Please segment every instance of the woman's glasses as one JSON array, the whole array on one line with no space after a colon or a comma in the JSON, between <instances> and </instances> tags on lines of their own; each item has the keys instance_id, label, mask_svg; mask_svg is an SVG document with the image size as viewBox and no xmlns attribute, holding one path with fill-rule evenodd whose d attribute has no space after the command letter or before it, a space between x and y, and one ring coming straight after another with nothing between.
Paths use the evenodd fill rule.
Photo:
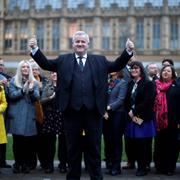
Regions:
<instances>
[{"instance_id":1,"label":"woman's glasses","mask_svg":"<svg viewBox=\"0 0 180 180\"><path fill-rule=\"evenodd\" d=\"M139 69L141 68L137 66L136 66L134 66L129 69L131 70L136 69L134 70Z\"/></svg>"}]
</instances>

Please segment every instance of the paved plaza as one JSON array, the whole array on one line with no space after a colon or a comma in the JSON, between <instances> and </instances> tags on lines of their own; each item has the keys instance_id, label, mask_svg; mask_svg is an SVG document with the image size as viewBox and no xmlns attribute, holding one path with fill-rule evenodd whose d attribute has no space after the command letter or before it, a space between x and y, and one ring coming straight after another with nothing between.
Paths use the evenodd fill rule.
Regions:
<instances>
[{"instance_id":1,"label":"paved plaza","mask_svg":"<svg viewBox=\"0 0 180 180\"><path fill-rule=\"evenodd\" d=\"M36 170L31 171L31 173L27 174L14 174L12 173L12 169L1 169L0 180L65 180L65 174L60 174L57 167L58 167L58 162L55 161L55 168L54 173L50 174L45 174L42 169L38 166ZM177 167L176 174L172 176L159 175L155 174L155 170L152 163L152 168L150 173L146 176L140 177L136 177L135 175L135 171L137 170L122 170L122 174L117 176L111 176L107 174L106 173L104 162L102 162L102 168L104 180L119 180L117 179L124 180L133 180L131 179L140 180L144 180L142 179L149 180L167 180L176 179L180 180L180 163L177 164ZM82 175L81 180L88 180L90 179L87 173L83 167L82 171ZM9 164L13 164L13 161L8 161ZM125 162L121 164L124 165L125 163Z\"/></svg>"}]
</instances>

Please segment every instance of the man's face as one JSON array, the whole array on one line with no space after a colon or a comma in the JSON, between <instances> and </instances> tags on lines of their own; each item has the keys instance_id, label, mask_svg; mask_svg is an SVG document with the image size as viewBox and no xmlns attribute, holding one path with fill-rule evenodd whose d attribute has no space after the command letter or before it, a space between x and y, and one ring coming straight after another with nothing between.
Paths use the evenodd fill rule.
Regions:
<instances>
[{"instance_id":1,"label":"man's face","mask_svg":"<svg viewBox=\"0 0 180 180\"><path fill-rule=\"evenodd\" d=\"M87 53L87 50L89 46L88 40L87 40L86 36L82 35L77 35L77 37L76 35L73 43L73 47L74 51L77 55L82 56Z\"/></svg>"},{"instance_id":2,"label":"man's face","mask_svg":"<svg viewBox=\"0 0 180 180\"><path fill-rule=\"evenodd\" d=\"M148 72L150 76L153 76L158 74L158 68L156 64L150 64L148 67Z\"/></svg>"},{"instance_id":3,"label":"man's face","mask_svg":"<svg viewBox=\"0 0 180 180\"><path fill-rule=\"evenodd\" d=\"M3 60L0 60L0 72L4 72L5 69L4 62Z\"/></svg>"}]
</instances>

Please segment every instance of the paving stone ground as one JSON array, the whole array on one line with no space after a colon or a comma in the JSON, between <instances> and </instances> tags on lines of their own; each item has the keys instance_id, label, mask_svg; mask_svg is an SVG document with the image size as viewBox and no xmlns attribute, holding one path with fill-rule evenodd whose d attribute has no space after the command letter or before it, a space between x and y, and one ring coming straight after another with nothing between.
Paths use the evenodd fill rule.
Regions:
<instances>
[{"instance_id":1,"label":"paving stone ground","mask_svg":"<svg viewBox=\"0 0 180 180\"><path fill-rule=\"evenodd\" d=\"M55 161L55 168L54 173L50 174L45 174L41 168L39 166L29 174L14 174L12 173L12 169L1 169L0 180L65 180L66 178L65 174L60 174L57 167L58 167L58 162ZM155 172L154 165L152 164L151 172L146 176L140 177L136 177L135 174L136 169L132 170L122 170L122 174L117 176L111 176L107 174L106 173L105 165L103 161L102 164L102 169L104 180L133 180L131 179L140 180L164 180L176 180L174 179L180 180L180 163L177 164L177 167L175 175L171 176L161 175L157 175ZM85 172L84 167L84 165L83 164L81 180L88 180L90 179L87 172ZM8 163L12 165L13 163L13 161L8 161ZM125 165L125 162L123 162L122 165Z\"/></svg>"}]
</instances>

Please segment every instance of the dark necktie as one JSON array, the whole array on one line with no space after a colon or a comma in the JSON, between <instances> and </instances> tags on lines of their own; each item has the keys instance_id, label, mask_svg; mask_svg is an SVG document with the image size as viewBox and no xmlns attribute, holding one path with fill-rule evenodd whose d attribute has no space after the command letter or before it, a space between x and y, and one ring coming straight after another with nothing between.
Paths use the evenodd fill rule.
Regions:
<instances>
[{"instance_id":1,"label":"dark necktie","mask_svg":"<svg viewBox=\"0 0 180 180\"><path fill-rule=\"evenodd\" d=\"M82 59L84 57L78 57L79 60L79 64L81 72L83 72L83 69L84 67Z\"/></svg>"}]
</instances>

